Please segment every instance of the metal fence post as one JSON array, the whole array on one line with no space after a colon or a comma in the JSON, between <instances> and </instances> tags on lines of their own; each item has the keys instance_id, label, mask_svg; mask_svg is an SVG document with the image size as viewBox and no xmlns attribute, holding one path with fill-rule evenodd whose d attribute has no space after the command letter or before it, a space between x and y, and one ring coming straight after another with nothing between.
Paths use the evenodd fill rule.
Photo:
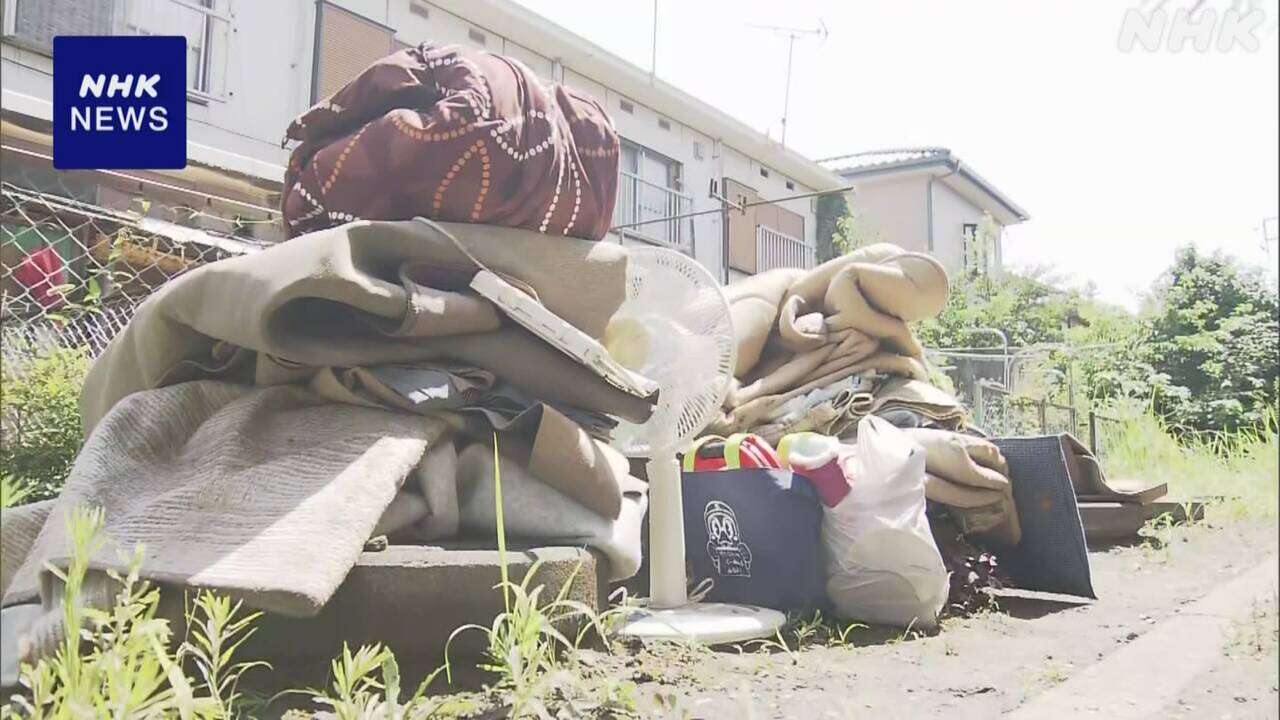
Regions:
<instances>
[{"instance_id":1,"label":"metal fence post","mask_svg":"<svg viewBox=\"0 0 1280 720\"><path fill-rule=\"evenodd\" d=\"M990 429L986 427L985 418L985 408L983 384L979 379L974 385L973 393L974 401L974 420L976 425L990 432Z\"/></svg>"},{"instance_id":2,"label":"metal fence post","mask_svg":"<svg viewBox=\"0 0 1280 720\"><path fill-rule=\"evenodd\" d=\"M1098 453L1097 422L1097 417L1094 411L1091 409L1088 414L1088 423L1089 445L1091 453L1096 457Z\"/></svg>"},{"instance_id":3,"label":"metal fence post","mask_svg":"<svg viewBox=\"0 0 1280 720\"><path fill-rule=\"evenodd\" d=\"M1041 398L1036 401L1039 422L1041 434L1048 434L1047 421L1047 399Z\"/></svg>"}]
</instances>

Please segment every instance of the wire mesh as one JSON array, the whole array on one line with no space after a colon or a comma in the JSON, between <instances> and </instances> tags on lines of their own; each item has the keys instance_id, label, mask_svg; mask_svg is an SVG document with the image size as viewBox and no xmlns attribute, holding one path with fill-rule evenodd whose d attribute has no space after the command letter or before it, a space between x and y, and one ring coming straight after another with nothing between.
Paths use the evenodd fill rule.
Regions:
<instances>
[{"instance_id":1,"label":"wire mesh","mask_svg":"<svg viewBox=\"0 0 1280 720\"><path fill-rule=\"evenodd\" d=\"M55 172L44 155L4 145L0 187L0 475L19 479L38 499L56 495L83 439L77 404L87 366L127 324L141 303L163 285L197 267L259 250L282 234L277 211L183 187L165 178L148 178L107 171Z\"/></svg>"},{"instance_id":2,"label":"wire mesh","mask_svg":"<svg viewBox=\"0 0 1280 720\"><path fill-rule=\"evenodd\" d=\"M269 243L247 234L234 232L246 226L243 218L225 218L187 206L159 203L148 195L125 196L112 185L94 183L92 178L28 170L7 156L0 188L0 346L7 375L20 375L25 363L56 348L84 348L95 357L125 325L138 305L160 286L203 264L255 251ZM126 208L110 207L95 201L105 198ZM251 222L279 224L278 219L258 219Z\"/></svg>"}]
</instances>

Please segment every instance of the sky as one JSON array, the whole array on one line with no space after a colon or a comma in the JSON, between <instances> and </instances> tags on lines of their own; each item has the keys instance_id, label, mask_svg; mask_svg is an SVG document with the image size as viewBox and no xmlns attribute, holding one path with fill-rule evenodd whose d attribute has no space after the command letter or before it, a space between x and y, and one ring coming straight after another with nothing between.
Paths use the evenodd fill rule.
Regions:
<instances>
[{"instance_id":1,"label":"sky","mask_svg":"<svg viewBox=\"0 0 1280 720\"><path fill-rule=\"evenodd\" d=\"M1222 249L1247 262L1275 265L1262 246L1264 218L1276 216L1280 183L1277 0L1253 0L1265 17L1257 29L1258 48L1198 51L1188 44L1176 53L1165 44L1153 53L1138 45L1124 53L1118 43L1127 9L1156 7L1161 1L938 0L852 1L785 0L657 0L656 75L778 139L784 100L787 40L783 34L756 26L828 27L829 37L796 40L786 144L813 159L870 149L925 145L947 147L1029 212L1032 220L1007 230L1005 263L1016 267L1049 266L1068 285L1094 284L1101 299L1135 308L1179 247L1191 243L1205 250ZM653 0L516 0L523 5L647 70L653 48ZM1197 0L1166 0L1163 7L1171 14ZM1199 0L1222 14L1231 0Z\"/></svg>"}]
</instances>

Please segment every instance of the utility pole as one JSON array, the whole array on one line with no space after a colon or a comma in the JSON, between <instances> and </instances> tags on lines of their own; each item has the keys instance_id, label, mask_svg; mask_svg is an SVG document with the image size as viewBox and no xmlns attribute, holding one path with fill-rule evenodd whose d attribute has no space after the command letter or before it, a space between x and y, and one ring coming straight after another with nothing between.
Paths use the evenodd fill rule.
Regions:
<instances>
[{"instance_id":1,"label":"utility pole","mask_svg":"<svg viewBox=\"0 0 1280 720\"><path fill-rule=\"evenodd\" d=\"M653 0L653 26L651 40L651 85L656 76L657 33L658 27L658 0Z\"/></svg>"},{"instance_id":2,"label":"utility pole","mask_svg":"<svg viewBox=\"0 0 1280 720\"><path fill-rule=\"evenodd\" d=\"M794 45L797 39L807 37L815 37L824 43L829 34L828 30L824 22L819 18L818 28L814 29L807 29L779 26L757 25L753 24L749 26L759 29L769 30L783 35L788 38L788 46L786 76L784 95L784 108L781 120L781 143L785 148L787 126L789 111L789 103Z\"/></svg>"}]
</instances>

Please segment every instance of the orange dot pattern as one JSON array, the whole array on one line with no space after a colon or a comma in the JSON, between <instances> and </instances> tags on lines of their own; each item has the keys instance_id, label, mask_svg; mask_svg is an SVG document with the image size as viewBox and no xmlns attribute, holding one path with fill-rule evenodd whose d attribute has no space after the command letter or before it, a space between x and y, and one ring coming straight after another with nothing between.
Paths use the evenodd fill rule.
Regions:
<instances>
[{"instance_id":1,"label":"orange dot pattern","mask_svg":"<svg viewBox=\"0 0 1280 720\"><path fill-rule=\"evenodd\" d=\"M371 123L366 123L360 130L353 135L340 153L326 181L322 184L321 191L322 195L327 194L332 187L337 178L340 173L342 167L351 151L363 133L367 130Z\"/></svg>"},{"instance_id":2,"label":"orange dot pattern","mask_svg":"<svg viewBox=\"0 0 1280 720\"><path fill-rule=\"evenodd\" d=\"M447 131L437 132L428 132L424 129L412 127L399 116L392 116L392 125L404 134L416 140L426 142L439 142L453 140L471 132L475 129L475 125L467 125Z\"/></svg>"},{"instance_id":3,"label":"orange dot pattern","mask_svg":"<svg viewBox=\"0 0 1280 720\"><path fill-rule=\"evenodd\" d=\"M464 166L474 157L478 156L481 164L481 178L479 191L470 216L473 221L479 219L483 203L490 185L490 160L487 149L483 140L477 140L452 164L434 193L432 207L433 213L439 212L442 205L445 192Z\"/></svg>"}]
</instances>

